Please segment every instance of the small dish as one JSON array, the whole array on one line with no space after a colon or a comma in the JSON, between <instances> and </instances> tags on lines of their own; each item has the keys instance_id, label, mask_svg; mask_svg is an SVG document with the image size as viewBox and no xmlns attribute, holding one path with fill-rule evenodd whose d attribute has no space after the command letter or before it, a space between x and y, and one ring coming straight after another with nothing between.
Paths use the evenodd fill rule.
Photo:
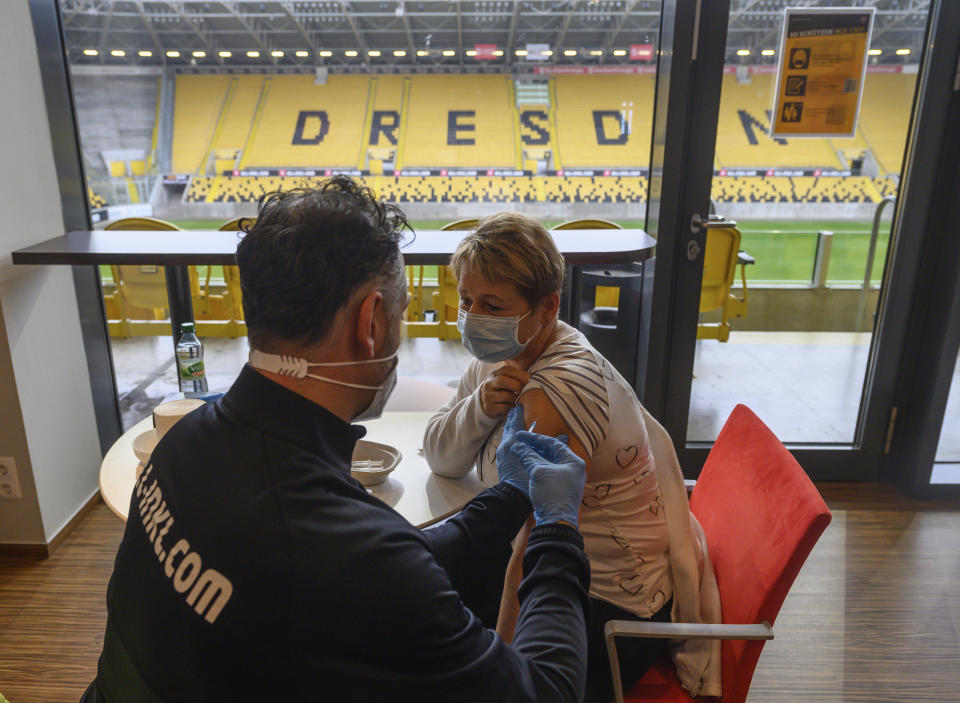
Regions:
<instances>
[{"instance_id":1,"label":"small dish","mask_svg":"<svg viewBox=\"0 0 960 703\"><path fill-rule=\"evenodd\" d=\"M389 445L363 440L358 440L352 458L351 475L365 486L372 486L384 482L389 474L395 469L402 456L399 450Z\"/></svg>"},{"instance_id":2,"label":"small dish","mask_svg":"<svg viewBox=\"0 0 960 703\"><path fill-rule=\"evenodd\" d=\"M152 428L135 437L132 444L134 453L139 461L144 465L148 463L151 455L159 440L159 436L156 429Z\"/></svg>"}]
</instances>

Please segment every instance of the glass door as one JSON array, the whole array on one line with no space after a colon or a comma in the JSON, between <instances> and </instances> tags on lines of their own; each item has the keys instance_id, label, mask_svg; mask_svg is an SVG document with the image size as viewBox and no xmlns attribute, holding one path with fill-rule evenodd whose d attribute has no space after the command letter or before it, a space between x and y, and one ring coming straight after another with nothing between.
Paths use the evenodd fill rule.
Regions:
<instances>
[{"instance_id":1,"label":"glass door","mask_svg":"<svg viewBox=\"0 0 960 703\"><path fill-rule=\"evenodd\" d=\"M685 469L694 476L734 405L745 403L787 444L814 478L851 480L877 477L892 412L891 394L904 337L922 227L918 214L931 188L916 165L936 154L936 138L921 128L944 118L944 106L925 99L928 50L940 3L851 0L830 6L875 8L859 117L853 135L845 138L769 137L786 3L732 0L728 3L691 3L690 18L677 6L675 23L688 22L693 44L685 51L676 32L670 64L672 97L658 96L653 143L663 143L662 188L652 183L649 229L658 235L656 282L645 403L662 418L678 446ZM670 160L681 158L683 173L672 173Z\"/></svg>"}]
</instances>

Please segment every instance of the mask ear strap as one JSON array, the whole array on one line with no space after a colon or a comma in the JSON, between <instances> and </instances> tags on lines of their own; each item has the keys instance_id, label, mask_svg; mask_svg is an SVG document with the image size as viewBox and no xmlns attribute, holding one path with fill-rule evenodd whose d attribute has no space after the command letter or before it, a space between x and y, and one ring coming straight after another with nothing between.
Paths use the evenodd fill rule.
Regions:
<instances>
[{"instance_id":1,"label":"mask ear strap","mask_svg":"<svg viewBox=\"0 0 960 703\"><path fill-rule=\"evenodd\" d=\"M306 374L306 378L351 388L367 390L379 390L381 386L373 386L360 384L356 384L333 379L312 374Z\"/></svg>"},{"instance_id":2,"label":"mask ear strap","mask_svg":"<svg viewBox=\"0 0 960 703\"><path fill-rule=\"evenodd\" d=\"M251 350L249 357L249 363L252 367L279 374L279 375L297 378L305 378L308 374L308 362L304 359L290 356L266 353L256 350Z\"/></svg>"}]
</instances>

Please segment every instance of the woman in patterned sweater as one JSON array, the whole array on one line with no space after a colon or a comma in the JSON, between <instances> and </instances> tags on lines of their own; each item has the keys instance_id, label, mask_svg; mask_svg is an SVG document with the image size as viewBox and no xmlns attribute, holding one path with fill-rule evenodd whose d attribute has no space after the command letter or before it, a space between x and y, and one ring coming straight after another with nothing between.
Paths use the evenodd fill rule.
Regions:
<instances>
[{"instance_id":1,"label":"woman in patterned sweater","mask_svg":"<svg viewBox=\"0 0 960 703\"><path fill-rule=\"evenodd\" d=\"M486 218L460 243L450 262L458 279L460 302L458 324L464 344L475 356L462 376L456 395L429 421L424 438L424 453L433 471L444 476L463 476L475 467L480 479L489 486L497 482L496 455L507 413L515 404L522 406L527 427L536 422L537 433L567 436L570 448L587 463L588 478L580 513L580 528L591 564L592 617L589 623L588 701L610 701L613 695L602 629L607 620L670 620L674 586L666 513L641 407L631 386L579 331L556 318L564 275L564 261L548 232L538 222L517 213L502 213ZM663 639L620 639L617 644L626 691L667 647ZM507 640L512 636L516 585L519 573L508 573L498 629ZM685 496L675 512L688 513ZM517 542L522 553L523 533Z\"/></svg>"}]
</instances>

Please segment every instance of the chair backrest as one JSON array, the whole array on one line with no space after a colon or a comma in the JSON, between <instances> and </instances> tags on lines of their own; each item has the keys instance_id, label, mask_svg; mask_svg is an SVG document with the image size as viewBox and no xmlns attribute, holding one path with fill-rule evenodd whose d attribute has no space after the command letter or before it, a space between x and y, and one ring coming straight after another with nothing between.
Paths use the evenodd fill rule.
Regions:
<instances>
[{"instance_id":1,"label":"chair backrest","mask_svg":"<svg viewBox=\"0 0 960 703\"><path fill-rule=\"evenodd\" d=\"M553 227L552 229L559 230L601 229L619 229L623 228L619 224L603 219L578 219L564 222Z\"/></svg>"},{"instance_id":2,"label":"chair backrest","mask_svg":"<svg viewBox=\"0 0 960 703\"><path fill-rule=\"evenodd\" d=\"M132 305L148 309L160 309L168 307L168 300L164 267L155 265L120 265L115 267L117 278L117 284L121 285L123 297ZM131 217L113 221L105 226L105 230L120 230L176 231L180 229L177 225L163 220L147 217Z\"/></svg>"},{"instance_id":3,"label":"chair backrest","mask_svg":"<svg viewBox=\"0 0 960 703\"><path fill-rule=\"evenodd\" d=\"M251 226L256 223L257 217L250 217L248 218L242 217L230 220L221 225L218 229L221 231L234 231L241 232L241 223L249 222Z\"/></svg>"},{"instance_id":4,"label":"chair backrest","mask_svg":"<svg viewBox=\"0 0 960 703\"><path fill-rule=\"evenodd\" d=\"M744 405L737 405L725 424L708 456L690 499L690 509L704 528L721 598L724 624L774 623L785 597L812 548L830 521L831 515L819 493L795 459L756 415ZM726 640L721 645L724 701L744 701L764 642Z\"/></svg>"},{"instance_id":5,"label":"chair backrest","mask_svg":"<svg viewBox=\"0 0 960 703\"><path fill-rule=\"evenodd\" d=\"M245 321L242 303L242 296L238 266L223 266L223 276L228 295L227 305L229 314L237 321ZM219 231L230 231L241 232L241 224L247 223L251 226L256 223L257 217L237 218L227 221L219 227ZM208 274L208 286L209 284L209 272Z\"/></svg>"},{"instance_id":6,"label":"chair backrest","mask_svg":"<svg viewBox=\"0 0 960 703\"><path fill-rule=\"evenodd\" d=\"M440 228L444 231L465 231L474 230L477 226L479 222L479 218L466 218L448 223ZM453 286L453 292L447 297L454 300L456 292L457 280L449 266L439 267L438 276L443 278L443 282L447 288ZM455 312L453 319L456 319Z\"/></svg>"},{"instance_id":7,"label":"chair backrest","mask_svg":"<svg viewBox=\"0 0 960 703\"><path fill-rule=\"evenodd\" d=\"M707 232L699 312L705 312L720 308L728 297L734 277L741 237L739 230L735 227L709 228Z\"/></svg>"},{"instance_id":8,"label":"chair backrest","mask_svg":"<svg viewBox=\"0 0 960 703\"><path fill-rule=\"evenodd\" d=\"M479 218L467 218L448 223L441 227L441 230L447 231L462 230L474 230L479 222Z\"/></svg>"}]
</instances>

